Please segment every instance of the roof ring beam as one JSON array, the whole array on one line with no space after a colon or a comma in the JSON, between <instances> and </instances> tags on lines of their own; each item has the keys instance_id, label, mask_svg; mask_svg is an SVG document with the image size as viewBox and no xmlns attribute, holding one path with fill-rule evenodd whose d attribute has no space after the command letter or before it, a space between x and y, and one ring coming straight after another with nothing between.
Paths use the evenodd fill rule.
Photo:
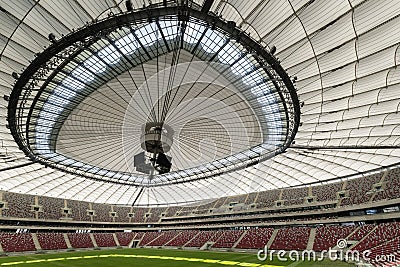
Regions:
<instances>
[{"instance_id":1,"label":"roof ring beam","mask_svg":"<svg viewBox=\"0 0 400 267\"><path fill-rule=\"evenodd\" d=\"M119 35L128 28L126 34L132 35L131 42L138 46L134 48L130 47L121 49L121 42L117 45L113 42L107 47L108 52L97 58L97 51L91 56L105 69L116 70L115 62L127 61L126 57L138 53L131 50L124 54L125 49L135 49L141 53L140 64L152 59L155 49L151 35L153 30L161 32L165 44L169 43L172 37L163 35L165 25L154 27L150 24L162 20L169 22L174 18L185 17L186 28L181 40L181 48L185 38L189 38L189 26L198 25L199 32L189 51L199 51L213 59L221 61L229 68L235 70L235 82L252 82L257 79L257 72L242 72L247 63L252 61L255 67L259 64L268 65L268 77L263 74L261 81L269 81L273 92L279 92L279 104L285 106L282 123L287 121L278 135L285 135L276 148L275 152L267 155L252 148L241 158L233 157L234 163L229 165L229 161L221 161L218 165L208 166L204 169L198 168L198 172L184 170L181 176L173 178L169 176L165 178L162 185L195 180L243 169L257 162L265 160L285 151L293 141L299 125L300 117L300 107L295 88L289 76L274 56L273 46L269 52L255 40L238 28L234 23L226 21L208 11L214 1L205 1L202 7L194 4L190 7L186 4L174 6L153 5L142 9L111 16L103 20L96 21L55 41L55 36L50 34L49 38L54 41L52 45L39 54L21 75L13 74L16 83L10 97L8 112L8 120L12 135L26 155L35 161L64 171L84 176L88 178L120 183L133 184L130 180L120 179L129 174L123 173L107 175L110 171L92 166L86 168L77 167L68 159L64 157L61 161L55 162L57 155L46 158L37 153L37 140L29 141L35 133L36 125L39 115L26 114L30 109L29 105L38 103L37 110L42 108L44 101L36 101L40 97L47 99L48 95L42 96L37 87L38 81L47 81L54 78L53 73L57 72L63 77L72 76L57 67L69 61L73 65L78 62L73 60L85 48L90 50L94 47L104 48L104 40L108 36ZM236 57L222 59L217 55L222 52L228 53L233 46L225 40L234 41L241 50ZM261 103L269 103L264 91L260 87L250 95ZM204 47L209 44L202 40L216 36L220 36L221 44L220 48L213 39L207 52ZM150 26L145 30L151 40L146 40L146 36L138 36L137 25ZM73 77L67 82L82 85L85 81L85 77ZM89 78L99 80L96 74L87 72ZM87 90L96 90L95 86L88 83ZM57 117L58 108L55 112L51 111L49 116ZM26 123L32 121L32 126L28 128ZM268 114L274 117L272 108ZM51 118L46 117L46 122L51 122ZM30 115L37 117L30 121ZM34 101L24 101L31 97ZM80 91L74 95L81 96ZM62 113L64 119L68 114ZM27 118L21 121L20 116ZM237 79L241 74L243 79ZM48 140L56 140L52 137ZM262 96L257 95L260 91ZM234 61L238 63L233 66Z\"/></svg>"}]
</instances>

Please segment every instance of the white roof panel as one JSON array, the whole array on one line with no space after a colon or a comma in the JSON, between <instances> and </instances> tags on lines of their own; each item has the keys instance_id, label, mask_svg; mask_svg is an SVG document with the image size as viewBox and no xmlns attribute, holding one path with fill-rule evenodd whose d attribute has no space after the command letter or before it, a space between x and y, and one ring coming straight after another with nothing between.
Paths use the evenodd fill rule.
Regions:
<instances>
[{"instance_id":1,"label":"white roof panel","mask_svg":"<svg viewBox=\"0 0 400 267\"><path fill-rule=\"evenodd\" d=\"M189 183L148 188L139 196L137 204L141 205L185 203L238 194L310 183L359 173L399 162L400 128L400 74L398 66L400 59L400 3L396 1L336 1L324 0L311 2L304 0L282 1L214 1L212 10L227 20L234 20L236 24L268 47L277 46L277 55L289 75L298 77L296 85L300 101L304 103L301 118L302 124L296 138L296 145L304 148L294 146L285 153L274 158L243 170ZM21 71L44 47L49 45L48 34L55 33L57 38L81 27L96 18L106 18L110 12L117 13L125 10L124 2L106 1L61 0L49 1L4 1L0 2L0 94L10 94L14 83L11 73ZM132 204L139 191L138 187L102 182L80 177L31 163L18 148L6 126L7 102L0 99L0 190L34 194L103 203ZM74 120L81 120L82 124L66 123L70 135L64 135L74 141L75 153L82 158L92 158L104 152L96 149L96 144L106 144L116 150L122 150L120 136L115 134L125 113L124 105L115 105L104 110L100 104L114 99L114 103L121 103L133 93L123 89L122 83L128 88L135 88L131 75L135 76L139 85L148 79L141 70L134 69L110 83L108 88L93 93L84 106L74 114ZM121 168L124 163L111 155L103 160L102 165ZM85 137L91 134L98 136L91 149L86 149L90 143ZM155 64L144 64L147 73L156 73ZM143 7L144 2L136 0L132 4L136 8ZM104 117L114 126L104 127ZM61 140L60 147L69 145ZM189 60L187 55L181 61Z\"/></svg>"}]
</instances>

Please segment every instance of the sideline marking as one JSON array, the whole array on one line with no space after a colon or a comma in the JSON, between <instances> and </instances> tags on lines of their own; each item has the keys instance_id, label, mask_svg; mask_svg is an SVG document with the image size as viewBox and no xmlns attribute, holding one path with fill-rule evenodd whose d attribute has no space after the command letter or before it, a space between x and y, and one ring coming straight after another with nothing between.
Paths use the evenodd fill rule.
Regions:
<instances>
[{"instance_id":1,"label":"sideline marking","mask_svg":"<svg viewBox=\"0 0 400 267\"><path fill-rule=\"evenodd\" d=\"M123 254L105 254L101 255L94 255L80 256L57 258L41 259L33 260L21 261L1 263L0 266L11 266L15 265L36 263L43 262L48 262L70 260L85 259L93 259L113 257L128 258L142 258L164 260L170 260L181 261L194 262L213 263L222 265L233 266L238 266L261 267L279 267L281 266L269 265L264 265L256 263L252 263L232 261L209 259L193 258L179 257L163 256L157 255Z\"/></svg>"}]
</instances>

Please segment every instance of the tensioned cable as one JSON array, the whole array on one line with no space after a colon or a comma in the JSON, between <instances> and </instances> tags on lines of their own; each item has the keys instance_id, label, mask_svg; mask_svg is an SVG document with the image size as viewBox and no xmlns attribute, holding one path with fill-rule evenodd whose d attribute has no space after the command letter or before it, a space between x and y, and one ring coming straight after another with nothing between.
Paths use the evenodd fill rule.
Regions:
<instances>
[{"instance_id":1,"label":"tensioned cable","mask_svg":"<svg viewBox=\"0 0 400 267\"><path fill-rule=\"evenodd\" d=\"M176 73L177 65L178 64L181 50L181 38L183 38L184 33L184 29L182 29L182 24L178 24L178 27L177 34L174 40L174 45L171 65L170 72L168 80L167 89L165 100L163 104L163 108L162 112L161 121L165 121L166 115L167 117L169 103L171 95L171 92Z\"/></svg>"}]
</instances>

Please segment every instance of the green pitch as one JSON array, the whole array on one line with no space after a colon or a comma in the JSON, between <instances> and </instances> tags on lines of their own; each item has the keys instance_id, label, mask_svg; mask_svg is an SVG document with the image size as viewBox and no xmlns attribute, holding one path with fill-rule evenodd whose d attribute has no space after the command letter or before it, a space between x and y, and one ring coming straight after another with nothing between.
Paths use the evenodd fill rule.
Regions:
<instances>
[{"instance_id":1,"label":"green pitch","mask_svg":"<svg viewBox=\"0 0 400 267\"><path fill-rule=\"evenodd\" d=\"M313 266L317 267L332 266L336 267L355 266L341 262L331 262L327 260L323 262L280 262L276 260L272 261L260 262L255 254L223 252L193 251L175 250L151 249L117 249L115 250L96 250L75 252L40 254L33 254L22 256L12 256L0 258L0 266L33 267L66 266L99 267L121 267L125 266L142 267L190 267L233 266L256 267L272 267L279 266L300 267Z\"/></svg>"}]
</instances>

